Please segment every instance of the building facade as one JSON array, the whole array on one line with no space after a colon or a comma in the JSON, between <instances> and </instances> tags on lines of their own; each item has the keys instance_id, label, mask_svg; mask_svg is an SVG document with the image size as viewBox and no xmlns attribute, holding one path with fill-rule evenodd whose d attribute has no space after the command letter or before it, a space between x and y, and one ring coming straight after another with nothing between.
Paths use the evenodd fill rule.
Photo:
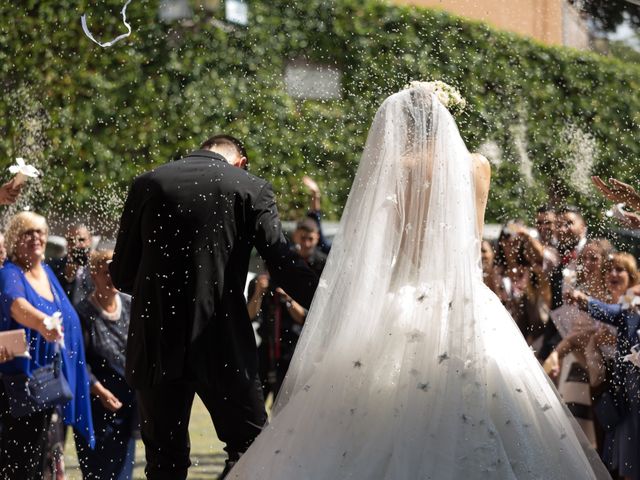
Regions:
<instances>
[{"instance_id":1,"label":"building facade","mask_svg":"<svg viewBox=\"0 0 640 480\"><path fill-rule=\"evenodd\" d=\"M565 0L391 0L397 4L406 4L439 9L467 18L485 22L496 28L529 37L550 45L559 45L583 49L589 48L589 32L585 21L573 6Z\"/></svg>"}]
</instances>

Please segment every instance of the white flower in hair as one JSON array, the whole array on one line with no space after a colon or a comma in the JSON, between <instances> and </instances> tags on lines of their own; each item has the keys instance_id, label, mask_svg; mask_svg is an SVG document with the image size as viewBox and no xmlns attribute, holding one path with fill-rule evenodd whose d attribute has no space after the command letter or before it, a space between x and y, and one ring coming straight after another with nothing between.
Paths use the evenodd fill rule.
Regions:
<instances>
[{"instance_id":1,"label":"white flower in hair","mask_svg":"<svg viewBox=\"0 0 640 480\"><path fill-rule=\"evenodd\" d=\"M423 89L431 93L434 93L440 102L449 110L453 113L461 111L466 107L466 101L456 88L444 82L438 80L429 82L419 81L411 81L404 89Z\"/></svg>"},{"instance_id":2,"label":"white flower in hair","mask_svg":"<svg viewBox=\"0 0 640 480\"><path fill-rule=\"evenodd\" d=\"M16 186L23 183L28 178L36 178L41 174L34 166L28 165L22 157L18 157L16 160L16 164L9 167L10 173L16 175L14 183Z\"/></svg>"}]
</instances>

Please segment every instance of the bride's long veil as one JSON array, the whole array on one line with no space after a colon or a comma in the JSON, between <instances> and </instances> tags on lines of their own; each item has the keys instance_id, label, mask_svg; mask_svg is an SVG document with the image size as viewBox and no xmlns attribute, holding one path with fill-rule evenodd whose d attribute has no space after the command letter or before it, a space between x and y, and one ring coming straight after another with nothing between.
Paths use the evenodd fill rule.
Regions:
<instances>
[{"instance_id":1,"label":"bride's long veil","mask_svg":"<svg viewBox=\"0 0 640 480\"><path fill-rule=\"evenodd\" d=\"M591 450L583 449L581 437L515 325L496 297L482 284L472 159L449 112L427 87L411 87L387 98L375 116L333 247L286 378L273 409L272 421L233 471L235 478L319 479L332 478L414 480L419 478L443 480L467 478L500 479L583 479L610 478Z\"/></svg>"},{"instance_id":2,"label":"bride's long veil","mask_svg":"<svg viewBox=\"0 0 640 480\"><path fill-rule=\"evenodd\" d=\"M292 394L305 386L311 374L328 355L350 355L349 349L341 352L336 345L368 344L379 345L380 319L388 293L395 293L400 304L410 291L405 287L418 287L414 296L426 305L433 305L434 296L447 299L447 310L470 308L471 280L479 275L479 250L471 159L451 116L441 103L425 88L411 88L392 95L380 107L371 126L365 147L328 261L285 382L273 411L275 415ZM454 350L460 353L474 345L464 339L475 335L471 313L462 325L449 325L438 316L448 312L435 312L427 324L414 326L421 334L438 337L438 349L431 354L442 355ZM400 331L389 331L389 343L406 342ZM367 350L373 358L382 352Z\"/></svg>"}]
</instances>

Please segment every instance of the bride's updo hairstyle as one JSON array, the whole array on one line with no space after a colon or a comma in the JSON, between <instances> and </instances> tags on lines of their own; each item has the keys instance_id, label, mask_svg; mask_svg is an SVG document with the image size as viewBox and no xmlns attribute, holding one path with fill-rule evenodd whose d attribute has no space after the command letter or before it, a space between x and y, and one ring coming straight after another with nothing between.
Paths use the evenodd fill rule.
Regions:
<instances>
[{"instance_id":1,"label":"bride's updo hairstyle","mask_svg":"<svg viewBox=\"0 0 640 480\"><path fill-rule=\"evenodd\" d=\"M465 108L466 102L457 89L441 81L426 82L422 81L412 81L402 90L389 98L394 98L394 105L400 108L401 112L395 111L392 115L402 115L404 122L397 122L404 126L404 131L394 132L400 137L404 137L404 152L400 157L402 167L412 169L419 163L429 161L431 151L433 135L434 101L444 106L448 113L452 115L460 112ZM426 173L429 177L430 167Z\"/></svg>"}]
</instances>

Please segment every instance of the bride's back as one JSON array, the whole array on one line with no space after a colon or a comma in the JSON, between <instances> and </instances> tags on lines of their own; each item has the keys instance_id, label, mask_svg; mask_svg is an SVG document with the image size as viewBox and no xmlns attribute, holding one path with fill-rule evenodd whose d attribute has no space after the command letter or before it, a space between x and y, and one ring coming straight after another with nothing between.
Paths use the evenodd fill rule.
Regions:
<instances>
[{"instance_id":1,"label":"bride's back","mask_svg":"<svg viewBox=\"0 0 640 480\"><path fill-rule=\"evenodd\" d=\"M376 179L375 184L369 181L360 185L355 185L350 198L371 196L383 199L377 212L378 232L383 232L384 245L375 245L378 256L390 256L391 268L390 289L406 284L423 283L442 278L441 271L477 271L480 238L488 192L490 173L489 163L481 155L469 154L452 116L437 96L426 88L414 87L391 96L385 101L376 115L362 159L358 177Z\"/></svg>"},{"instance_id":2,"label":"bride's back","mask_svg":"<svg viewBox=\"0 0 640 480\"><path fill-rule=\"evenodd\" d=\"M357 317L383 309L385 295L400 291L405 285L439 289L441 299L453 298L471 282L481 281L480 250L480 229L488 190L489 168L483 157L469 154L450 113L432 92L422 88L410 88L393 95L385 100L375 116L333 247L324 271L296 353L308 352L309 356L291 371L284 390L302 388L316 361L336 338L350 338L361 333L346 331L354 328L360 332L357 322L345 322L340 319Z\"/></svg>"}]
</instances>

